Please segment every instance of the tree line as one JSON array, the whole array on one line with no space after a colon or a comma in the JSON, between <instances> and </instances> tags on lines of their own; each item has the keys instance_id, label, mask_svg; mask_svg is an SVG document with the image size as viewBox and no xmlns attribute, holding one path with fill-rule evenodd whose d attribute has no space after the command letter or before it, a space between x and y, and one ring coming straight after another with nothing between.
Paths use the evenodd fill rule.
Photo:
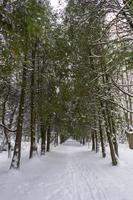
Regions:
<instances>
[{"instance_id":1,"label":"tree line","mask_svg":"<svg viewBox=\"0 0 133 200\"><path fill-rule=\"evenodd\" d=\"M90 1L68 0L60 21L57 14L53 12L49 1L40 1L34 0L30 1L20 0L13 1L5 0L0 2L0 22L1 26L0 31L1 50L0 67L0 115L1 139L3 143L8 145L8 155L11 156L12 142L14 140L13 154L10 168L16 169L20 167L21 153L21 148L24 138L30 139L30 147L29 158L34 157L37 153L37 142L41 142L41 155L45 155L45 151L50 151L50 146L51 142L58 144L59 135L62 143L71 136L85 144L86 141L92 142L92 150L98 152L101 148L102 156L106 158L106 144L109 145L112 164L117 165L119 156L118 143L128 141L131 149L133 148L131 135L133 119L132 98L133 97L132 90L133 85L132 80L132 66L133 62L132 49L133 41L132 37L133 29L133 5L132 1L125 0L121 1L100 1L96 0Z\"/></svg>"}]
</instances>

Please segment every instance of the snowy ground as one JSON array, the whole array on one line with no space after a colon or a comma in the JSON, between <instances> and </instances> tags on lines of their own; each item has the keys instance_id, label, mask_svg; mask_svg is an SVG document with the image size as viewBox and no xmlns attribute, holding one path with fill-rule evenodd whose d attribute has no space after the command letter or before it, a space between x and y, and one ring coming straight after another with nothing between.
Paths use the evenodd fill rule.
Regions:
<instances>
[{"instance_id":1,"label":"snowy ground","mask_svg":"<svg viewBox=\"0 0 133 200\"><path fill-rule=\"evenodd\" d=\"M48 153L45 158L39 157L29 161L23 154L21 170L17 172L12 171L8 171L9 163L10 163L5 156L5 153L0 154L0 200L68 200L133 200L133 151L124 146L120 148L120 153L121 159L120 163L118 167L112 167L110 162L110 158L101 159L101 154L96 154L93 152L89 151L87 146L83 147L78 143L74 141L69 140L64 144Z\"/></svg>"}]
</instances>

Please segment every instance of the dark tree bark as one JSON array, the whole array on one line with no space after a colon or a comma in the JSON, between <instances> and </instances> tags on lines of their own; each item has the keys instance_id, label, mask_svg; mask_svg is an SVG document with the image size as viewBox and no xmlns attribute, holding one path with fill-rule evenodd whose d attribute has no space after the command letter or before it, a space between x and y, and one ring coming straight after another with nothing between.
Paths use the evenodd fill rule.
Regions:
<instances>
[{"instance_id":1,"label":"dark tree bark","mask_svg":"<svg viewBox=\"0 0 133 200\"><path fill-rule=\"evenodd\" d=\"M8 131L6 128L5 123L6 107L6 105L8 98L9 94L9 90L4 100L2 114L2 123L4 126L3 125L4 134L6 139L6 143L9 145Z\"/></svg>"},{"instance_id":2,"label":"dark tree bark","mask_svg":"<svg viewBox=\"0 0 133 200\"><path fill-rule=\"evenodd\" d=\"M40 127L41 135L41 155L45 155L46 147L46 129L44 124L43 123L39 126L42 126Z\"/></svg>"},{"instance_id":3,"label":"dark tree bark","mask_svg":"<svg viewBox=\"0 0 133 200\"><path fill-rule=\"evenodd\" d=\"M106 132L109 145L110 149L111 158L112 162L112 165L116 166L118 163L118 161L115 151L112 139L112 131L111 133L112 129L111 131L110 117L108 108L107 101L104 106L103 102L101 102L102 113L106 124Z\"/></svg>"},{"instance_id":4,"label":"dark tree bark","mask_svg":"<svg viewBox=\"0 0 133 200\"><path fill-rule=\"evenodd\" d=\"M95 151L96 150L95 137L95 133L93 131L91 135L92 137L92 151Z\"/></svg>"},{"instance_id":5,"label":"dark tree bark","mask_svg":"<svg viewBox=\"0 0 133 200\"><path fill-rule=\"evenodd\" d=\"M13 157L11 163L10 169L18 169L20 166L21 148L21 146L22 132L23 121L24 109L25 98L26 88L26 73L27 69L26 71L26 66L24 66L22 74L22 80L21 91L19 105L19 111L17 124L17 128L16 137L14 150Z\"/></svg>"},{"instance_id":6,"label":"dark tree bark","mask_svg":"<svg viewBox=\"0 0 133 200\"><path fill-rule=\"evenodd\" d=\"M102 157L105 158L106 156L105 146L104 141L104 137L102 128L100 119L99 121L99 125L100 139L102 152Z\"/></svg>"},{"instance_id":7,"label":"dark tree bark","mask_svg":"<svg viewBox=\"0 0 133 200\"><path fill-rule=\"evenodd\" d=\"M110 148L110 150L112 161L112 165L114 165L114 166L118 164L118 161L115 150L113 143L112 134L111 130L112 132L111 126L110 119L110 115L107 104L106 106L106 110L107 120L107 125L108 123L107 128L107 136Z\"/></svg>"},{"instance_id":8,"label":"dark tree bark","mask_svg":"<svg viewBox=\"0 0 133 200\"><path fill-rule=\"evenodd\" d=\"M119 157L118 146L116 134L116 131L114 119L112 115L111 114L111 118L110 119L112 123L112 129L113 135L112 140L113 138L113 143L116 155L118 156L116 157Z\"/></svg>"},{"instance_id":9,"label":"dark tree bark","mask_svg":"<svg viewBox=\"0 0 133 200\"><path fill-rule=\"evenodd\" d=\"M35 129L35 115L36 117L35 110L35 66L36 50L36 43L34 47L33 46L32 55L32 65L31 80L31 98L30 102L31 108L31 119L30 123L31 135L31 139L30 154L29 158L32 158L37 152L36 138Z\"/></svg>"},{"instance_id":10,"label":"dark tree bark","mask_svg":"<svg viewBox=\"0 0 133 200\"><path fill-rule=\"evenodd\" d=\"M115 151L115 148L113 142L113 132L112 125L111 116L111 112L112 108L110 104L106 101L103 106L103 102L101 102L101 106L102 110L106 125L106 129L108 141L109 144L111 157L112 161L112 165L116 166L118 163L118 157ZM112 98L110 91L111 91L110 84L110 80L108 74L106 74L104 78L103 76L103 83L107 85L108 85L107 92L106 96L107 94L110 98L111 100Z\"/></svg>"},{"instance_id":11,"label":"dark tree bark","mask_svg":"<svg viewBox=\"0 0 133 200\"><path fill-rule=\"evenodd\" d=\"M82 140L82 144L85 145L85 137L83 137Z\"/></svg>"},{"instance_id":12,"label":"dark tree bark","mask_svg":"<svg viewBox=\"0 0 133 200\"><path fill-rule=\"evenodd\" d=\"M47 152L51 151L50 150L50 143L51 133L50 126L49 124L47 131Z\"/></svg>"},{"instance_id":13,"label":"dark tree bark","mask_svg":"<svg viewBox=\"0 0 133 200\"><path fill-rule=\"evenodd\" d=\"M97 154L99 150L98 135L98 134L96 130L95 131L95 137L96 149L95 150Z\"/></svg>"}]
</instances>

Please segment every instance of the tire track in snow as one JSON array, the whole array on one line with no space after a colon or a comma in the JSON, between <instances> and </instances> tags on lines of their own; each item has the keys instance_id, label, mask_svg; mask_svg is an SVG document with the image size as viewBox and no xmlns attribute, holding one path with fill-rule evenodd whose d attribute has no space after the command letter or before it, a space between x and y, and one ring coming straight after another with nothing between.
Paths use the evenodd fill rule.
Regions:
<instances>
[{"instance_id":1,"label":"tire track in snow","mask_svg":"<svg viewBox=\"0 0 133 200\"><path fill-rule=\"evenodd\" d=\"M70 186L69 187L71 191L72 199L81 200L80 195L80 188L78 186L78 181L80 180L77 180L77 177L75 173L75 170L71 164L69 163L68 167L68 171L70 183Z\"/></svg>"},{"instance_id":2,"label":"tire track in snow","mask_svg":"<svg viewBox=\"0 0 133 200\"><path fill-rule=\"evenodd\" d=\"M92 191L92 187L91 189L89 184L88 186L88 182L87 185L85 179L83 176L81 172L77 166L78 166L76 162L74 160L76 159L71 158L71 163L69 164L70 166L72 176L73 184L75 185L74 190L75 195L76 193L75 198L77 200L84 200L88 199L91 200L95 200L95 197Z\"/></svg>"},{"instance_id":3,"label":"tire track in snow","mask_svg":"<svg viewBox=\"0 0 133 200\"><path fill-rule=\"evenodd\" d=\"M98 177L93 173L91 169L88 170L85 166L82 166L81 169L81 175L84 179L84 180L87 184L87 185L92 193L94 197L94 199L98 198L100 200L109 200L105 194L105 193L101 186L103 184L99 182L98 181ZM88 176L85 175L89 174L88 175ZM88 179L89 177L89 181Z\"/></svg>"},{"instance_id":4,"label":"tire track in snow","mask_svg":"<svg viewBox=\"0 0 133 200\"><path fill-rule=\"evenodd\" d=\"M77 158L73 158L73 163L75 166L75 168L80 177L81 181L86 183L86 189L89 189L90 197L93 200L97 199L102 200L109 200L109 199L106 195L104 190L103 190L101 186L102 186L102 184L98 179L97 175L94 172L93 174L92 168L85 165L85 163L77 161Z\"/></svg>"}]
</instances>

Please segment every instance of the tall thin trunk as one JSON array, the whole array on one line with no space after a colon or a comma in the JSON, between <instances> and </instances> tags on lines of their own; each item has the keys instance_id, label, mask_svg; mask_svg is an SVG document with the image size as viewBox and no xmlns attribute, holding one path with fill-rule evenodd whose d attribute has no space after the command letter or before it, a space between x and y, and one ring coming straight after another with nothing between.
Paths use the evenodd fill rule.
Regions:
<instances>
[{"instance_id":1,"label":"tall thin trunk","mask_svg":"<svg viewBox=\"0 0 133 200\"><path fill-rule=\"evenodd\" d=\"M47 131L47 152L51 151L50 150L50 141L51 135L50 126L49 124Z\"/></svg>"},{"instance_id":2,"label":"tall thin trunk","mask_svg":"<svg viewBox=\"0 0 133 200\"><path fill-rule=\"evenodd\" d=\"M128 127L129 129L130 121L128 117L128 114L124 109L124 112L126 124ZM122 94L124 95L124 99L126 104L126 108L129 109L130 109L128 103L128 96L126 94ZM122 81L122 85L124 85L125 84L124 79L124 74L122 73L121 77ZM128 78L127 75L127 71L126 74L126 78ZM128 81L128 79L126 80ZM126 83L128 84L130 83ZM129 92L129 91L128 90L128 92Z\"/></svg>"},{"instance_id":3,"label":"tall thin trunk","mask_svg":"<svg viewBox=\"0 0 133 200\"><path fill-rule=\"evenodd\" d=\"M44 124L42 122L40 130L41 132L41 155L45 155L46 147L46 129Z\"/></svg>"},{"instance_id":4,"label":"tall thin trunk","mask_svg":"<svg viewBox=\"0 0 133 200\"><path fill-rule=\"evenodd\" d=\"M37 152L36 138L35 129L35 65L36 49L36 43L35 46L33 50L32 51L32 65L31 80L31 98L30 102L31 106L31 119L30 123L31 133L31 139L30 154L29 158L32 158Z\"/></svg>"},{"instance_id":5,"label":"tall thin trunk","mask_svg":"<svg viewBox=\"0 0 133 200\"><path fill-rule=\"evenodd\" d=\"M107 136L110 148L110 150L112 161L112 165L114 165L114 166L118 164L118 159L117 152L115 152L119 150L115 148L117 147L113 145L116 145L117 141L114 142L116 143L113 143L116 138L115 139L116 135L115 137L115 132L113 133L114 128L112 126L112 121L113 117L111 120L112 115L111 114L112 106L111 106L106 102L105 116L107 116L106 120L107 130ZM109 96L111 100L112 98L110 91L111 89L110 86L110 82L109 77L106 73L105 78L105 82L108 86L108 93L107 93Z\"/></svg>"},{"instance_id":6,"label":"tall thin trunk","mask_svg":"<svg viewBox=\"0 0 133 200\"><path fill-rule=\"evenodd\" d=\"M102 128L100 119L99 121L99 125L100 139L102 152L102 157L105 158L106 156L105 146L104 141L104 137Z\"/></svg>"},{"instance_id":7,"label":"tall thin trunk","mask_svg":"<svg viewBox=\"0 0 133 200\"><path fill-rule=\"evenodd\" d=\"M56 132L54 140L54 146L57 146L59 142L58 141L58 132Z\"/></svg>"},{"instance_id":8,"label":"tall thin trunk","mask_svg":"<svg viewBox=\"0 0 133 200\"><path fill-rule=\"evenodd\" d=\"M11 163L10 169L18 169L20 166L21 151L21 147L22 133L23 120L24 110L25 97L26 89L26 73L27 75L26 70L26 66L23 67L22 77L21 94L20 94L19 111L17 124L17 128L16 137L14 150L13 157Z\"/></svg>"},{"instance_id":9,"label":"tall thin trunk","mask_svg":"<svg viewBox=\"0 0 133 200\"><path fill-rule=\"evenodd\" d=\"M95 150L97 154L99 150L98 135L98 134L96 130L95 131L95 139L96 145L96 149Z\"/></svg>"},{"instance_id":10,"label":"tall thin trunk","mask_svg":"<svg viewBox=\"0 0 133 200\"><path fill-rule=\"evenodd\" d=\"M83 137L82 140L82 144L85 145L85 137Z\"/></svg>"},{"instance_id":11,"label":"tall thin trunk","mask_svg":"<svg viewBox=\"0 0 133 200\"><path fill-rule=\"evenodd\" d=\"M113 134L112 135L113 137L112 138L115 151L115 152L118 158L119 156L118 149L118 145L117 140L116 131L114 119L112 115L111 116L110 118L112 126L112 130Z\"/></svg>"},{"instance_id":12,"label":"tall thin trunk","mask_svg":"<svg viewBox=\"0 0 133 200\"><path fill-rule=\"evenodd\" d=\"M107 128L107 136L110 148L110 150L112 161L112 165L114 165L114 166L118 164L117 154L116 154L114 145L113 144L112 131L111 133L112 129L111 128L110 115L107 104L106 106L106 110L107 120L107 125L108 123Z\"/></svg>"},{"instance_id":13,"label":"tall thin trunk","mask_svg":"<svg viewBox=\"0 0 133 200\"><path fill-rule=\"evenodd\" d=\"M2 117L2 124L5 125L5 121L6 109L6 104L8 99L9 93L9 91L6 96L3 104ZM3 130L4 128L4 133L6 140L7 145L9 141L7 130L4 126Z\"/></svg>"},{"instance_id":14,"label":"tall thin trunk","mask_svg":"<svg viewBox=\"0 0 133 200\"><path fill-rule=\"evenodd\" d=\"M93 131L91 135L92 137L92 151L95 151L96 147L95 142L95 135Z\"/></svg>"},{"instance_id":15,"label":"tall thin trunk","mask_svg":"<svg viewBox=\"0 0 133 200\"><path fill-rule=\"evenodd\" d=\"M127 70L126 73L127 85L128 85L127 88L129 94L131 91L131 87L129 86L130 84L130 80L129 75ZM132 126L133 122L133 118L132 113L131 111L129 114L129 125ZM129 95L127 98L129 99L127 100L129 105L129 109L132 110L132 99Z\"/></svg>"},{"instance_id":16,"label":"tall thin trunk","mask_svg":"<svg viewBox=\"0 0 133 200\"><path fill-rule=\"evenodd\" d=\"M105 119L106 127L106 131L108 142L109 144L111 157L112 161L112 165L114 165L114 166L118 164L118 162L114 147L112 139L112 135L110 121L110 117L107 103L106 102L106 106L105 108L103 104L101 101L101 106L104 119Z\"/></svg>"}]
</instances>

